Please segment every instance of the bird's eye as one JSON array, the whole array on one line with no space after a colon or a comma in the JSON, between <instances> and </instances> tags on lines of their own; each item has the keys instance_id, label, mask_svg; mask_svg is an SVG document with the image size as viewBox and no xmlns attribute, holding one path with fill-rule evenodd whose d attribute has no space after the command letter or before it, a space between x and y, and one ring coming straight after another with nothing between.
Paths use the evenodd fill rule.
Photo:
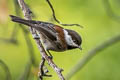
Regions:
<instances>
[{"instance_id":1,"label":"bird's eye","mask_svg":"<svg viewBox=\"0 0 120 80\"><path fill-rule=\"evenodd\" d=\"M75 43L78 41L74 40L72 41Z\"/></svg>"}]
</instances>

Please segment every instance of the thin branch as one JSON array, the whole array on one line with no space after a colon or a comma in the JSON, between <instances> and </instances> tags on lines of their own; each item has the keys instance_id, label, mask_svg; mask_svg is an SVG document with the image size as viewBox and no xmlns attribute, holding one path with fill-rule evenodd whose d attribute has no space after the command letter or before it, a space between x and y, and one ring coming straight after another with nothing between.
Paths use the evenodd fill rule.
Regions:
<instances>
[{"instance_id":1,"label":"thin branch","mask_svg":"<svg viewBox=\"0 0 120 80\"><path fill-rule=\"evenodd\" d=\"M18 44L17 36L18 34L18 29L19 31L18 27L16 27L17 24L15 22L14 27L11 37L10 41L13 43Z\"/></svg>"},{"instance_id":2,"label":"thin branch","mask_svg":"<svg viewBox=\"0 0 120 80\"><path fill-rule=\"evenodd\" d=\"M6 43L18 44L17 38L18 30L19 30L16 23L14 25L14 30L13 28L12 34L9 39L4 38L0 38L0 40L5 42ZM14 0L14 4L15 12L18 16L19 13L18 6L17 7L17 2L18 1Z\"/></svg>"},{"instance_id":3,"label":"thin branch","mask_svg":"<svg viewBox=\"0 0 120 80\"><path fill-rule=\"evenodd\" d=\"M104 7L106 11L106 12L108 15L110 17L114 20L120 23L120 16L116 15L113 11L110 4L109 0L103 0Z\"/></svg>"},{"instance_id":4,"label":"thin branch","mask_svg":"<svg viewBox=\"0 0 120 80\"><path fill-rule=\"evenodd\" d=\"M19 28L22 28L25 39L28 49L29 52L30 60L27 64L24 71L20 76L19 80L24 80L22 79L27 80L28 80L28 79L30 75L32 65L36 67L37 66L38 66L36 62L35 56L34 53L35 52L32 44L31 39L30 39L28 30L26 29L24 25L20 24L18 24L16 25L21 27ZM15 10L17 16L20 16L21 12L20 13L20 8L17 0L14 0Z\"/></svg>"},{"instance_id":5,"label":"thin branch","mask_svg":"<svg viewBox=\"0 0 120 80\"><path fill-rule=\"evenodd\" d=\"M65 80L61 72L63 70L59 68L58 68L56 64L52 61L53 60L49 58L41 43L39 39L35 39L36 42L40 51L42 57L46 59L44 60L47 60L48 64L55 70L61 80ZM27 20L31 20L32 19L31 16L31 12L29 8L28 9L28 5L27 7L24 1L25 0L18 0L20 6L23 12L24 16ZM35 32L37 31L32 28L30 28L30 30L33 36L35 35L39 35Z\"/></svg>"},{"instance_id":6,"label":"thin branch","mask_svg":"<svg viewBox=\"0 0 120 80\"><path fill-rule=\"evenodd\" d=\"M34 53L35 52L30 38L28 34L28 32L27 34L24 30L24 26L20 24L20 25L22 29L24 34L25 40L27 44L30 57L30 59L33 65L36 66L37 66L37 65Z\"/></svg>"},{"instance_id":7,"label":"thin branch","mask_svg":"<svg viewBox=\"0 0 120 80\"><path fill-rule=\"evenodd\" d=\"M33 65L36 66L37 66L35 59L34 51L32 43L28 34L29 33L27 29L25 28L23 28L25 27L21 24L18 25L22 28L24 35L28 48L29 53L30 55L30 59ZM17 17L18 16L20 16L20 8L18 3L17 0L14 0L15 9Z\"/></svg>"},{"instance_id":8,"label":"thin branch","mask_svg":"<svg viewBox=\"0 0 120 80\"><path fill-rule=\"evenodd\" d=\"M10 38L6 39L8 38L4 38L0 37L0 41L2 41L6 43L6 44L11 43L17 45L18 43L17 39L16 36L17 38L18 28L17 29L16 24L14 24L14 28L12 32L12 36L11 34Z\"/></svg>"},{"instance_id":9,"label":"thin branch","mask_svg":"<svg viewBox=\"0 0 120 80\"><path fill-rule=\"evenodd\" d=\"M20 76L19 80L23 80L23 79L27 80L29 77L31 70L32 65L36 67L37 65L36 61L35 60L34 50L33 47L32 43L28 34L29 33L27 29L21 24L17 25L19 24L14 24L16 25L15 28L17 28L17 26L21 26L22 29L24 34L25 39L27 44L30 57L30 62L28 62L28 64L26 66L24 71ZM20 8L17 0L14 0L14 4L15 10L17 16L20 16ZM14 31L17 32L17 30ZM14 33L13 35L15 35Z\"/></svg>"},{"instance_id":10,"label":"thin branch","mask_svg":"<svg viewBox=\"0 0 120 80\"><path fill-rule=\"evenodd\" d=\"M65 80L61 72L64 71L62 69L58 68L56 64L51 60L53 59L50 59L48 55L46 53L44 49L39 48L41 52L42 57L46 59L44 60L47 60L48 63L54 70L58 75L61 80ZM40 43L42 42L37 42L39 43L38 46L43 44Z\"/></svg>"},{"instance_id":11,"label":"thin branch","mask_svg":"<svg viewBox=\"0 0 120 80\"><path fill-rule=\"evenodd\" d=\"M64 24L62 23L56 18L54 9L50 1L51 0L46 0L52 11L54 20L58 23L62 25L63 26L78 26L82 28L84 27L79 24Z\"/></svg>"},{"instance_id":12,"label":"thin branch","mask_svg":"<svg viewBox=\"0 0 120 80\"><path fill-rule=\"evenodd\" d=\"M17 80L28 80L28 78L29 78L32 65L31 61L29 62L28 62L23 73L21 73L23 74L19 76L21 77Z\"/></svg>"},{"instance_id":13,"label":"thin branch","mask_svg":"<svg viewBox=\"0 0 120 80\"><path fill-rule=\"evenodd\" d=\"M45 67L46 69L45 64L45 59L43 58L42 57L39 69L41 70L39 70L40 72L39 71L38 75L40 79L41 80L43 80L43 76L50 77L52 77L52 75L49 75L45 74L49 71L43 68Z\"/></svg>"},{"instance_id":14,"label":"thin branch","mask_svg":"<svg viewBox=\"0 0 120 80\"><path fill-rule=\"evenodd\" d=\"M7 65L1 60L0 61L0 65L4 70L6 74L6 80L12 80L11 74Z\"/></svg>"},{"instance_id":15,"label":"thin branch","mask_svg":"<svg viewBox=\"0 0 120 80\"><path fill-rule=\"evenodd\" d=\"M78 62L71 70L67 75L66 78L68 80L79 71L83 68L83 65L84 67L87 62L88 64L88 60L89 61L98 53L104 50L110 46L111 46L116 43L120 41L120 35L113 37L110 39L105 41L94 48L87 52L85 56L81 59L78 61Z\"/></svg>"},{"instance_id":16,"label":"thin branch","mask_svg":"<svg viewBox=\"0 0 120 80\"><path fill-rule=\"evenodd\" d=\"M19 30L17 26L18 24L15 23L14 26L14 30L13 28L12 35L11 34L10 39L2 38L0 38L0 40L6 42L4 43L9 43L18 44L17 38L18 30ZM18 9L18 4L17 0L14 0L14 4L15 12L16 15L20 14L20 13Z\"/></svg>"},{"instance_id":17,"label":"thin branch","mask_svg":"<svg viewBox=\"0 0 120 80\"><path fill-rule=\"evenodd\" d=\"M43 59L42 57L39 69L41 70L39 70L40 72L38 74L40 80L43 80L44 71L43 68L45 61L44 57Z\"/></svg>"}]
</instances>

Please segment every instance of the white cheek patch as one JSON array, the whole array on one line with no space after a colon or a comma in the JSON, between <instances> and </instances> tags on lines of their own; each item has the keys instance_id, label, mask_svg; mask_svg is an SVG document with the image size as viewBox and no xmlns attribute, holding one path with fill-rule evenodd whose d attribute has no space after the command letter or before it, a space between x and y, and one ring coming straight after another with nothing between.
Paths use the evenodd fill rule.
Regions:
<instances>
[{"instance_id":1,"label":"white cheek patch","mask_svg":"<svg viewBox=\"0 0 120 80\"><path fill-rule=\"evenodd\" d=\"M64 28L65 39L68 45L74 46L78 46L73 42L72 38Z\"/></svg>"}]
</instances>

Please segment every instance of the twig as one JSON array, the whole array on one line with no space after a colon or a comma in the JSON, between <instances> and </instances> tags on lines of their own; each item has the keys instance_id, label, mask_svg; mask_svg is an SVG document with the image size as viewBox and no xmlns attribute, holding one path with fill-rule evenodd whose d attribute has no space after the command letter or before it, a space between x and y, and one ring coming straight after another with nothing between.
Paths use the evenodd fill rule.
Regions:
<instances>
[{"instance_id":1,"label":"twig","mask_svg":"<svg viewBox=\"0 0 120 80\"><path fill-rule=\"evenodd\" d=\"M15 23L16 26L14 27L17 28L17 29L13 31L17 32L18 31L18 26L22 26L19 28L22 28L24 34L25 40L27 44L30 57L30 60L27 64L25 68L23 73L21 73L20 78L19 76L18 80L28 80L28 79L30 75L32 65L35 66L37 65L35 59L34 51L33 46L28 34L29 33L27 29L26 28L25 29L23 25L19 24L17 24ZM20 10L20 8L17 0L14 0L14 5L15 11L17 16L20 16L21 15ZM13 34L14 36L17 34Z\"/></svg>"},{"instance_id":2,"label":"twig","mask_svg":"<svg viewBox=\"0 0 120 80\"><path fill-rule=\"evenodd\" d=\"M4 43L9 43L18 44L18 42L16 38L18 33L18 29L19 30L16 23L14 25L14 30L13 28L12 34L10 38L11 39L1 38L0 39L0 40L6 42ZM15 13L18 14L19 14L18 6L17 5L17 1L15 0L14 1Z\"/></svg>"},{"instance_id":3,"label":"twig","mask_svg":"<svg viewBox=\"0 0 120 80\"><path fill-rule=\"evenodd\" d=\"M45 61L45 59L43 58L41 59L40 68L39 66L40 72L38 74L40 80L43 80L44 71L43 68Z\"/></svg>"},{"instance_id":4,"label":"twig","mask_svg":"<svg viewBox=\"0 0 120 80\"><path fill-rule=\"evenodd\" d=\"M85 64L89 61L99 52L104 50L108 47L120 41L120 35L113 37L110 39L105 41L101 44L92 49L93 50L88 51L84 57L78 61L78 62L71 70L67 75L66 78L68 80L75 74L83 68L84 65L85 67Z\"/></svg>"},{"instance_id":5,"label":"twig","mask_svg":"<svg viewBox=\"0 0 120 80\"><path fill-rule=\"evenodd\" d=\"M29 36L28 33L25 32L24 30L25 30L23 25L19 24L19 27L20 25L22 29L24 34L25 39L27 44L30 57L30 59L33 65L36 66L37 66L37 64L35 60L36 60L35 57L34 52L35 52L31 41Z\"/></svg>"},{"instance_id":6,"label":"twig","mask_svg":"<svg viewBox=\"0 0 120 80\"><path fill-rule=\"evenodd\" d=\"M61 80L65 80L61 72L64 71L62 69L58 68L56 64L51 60L53 59L50 59L48 55L46 53L44 49L39 48L41 52L42 57L46 59L48 63L54 70L58 75ZM40 41L38 45L38 46L41 45L42 45Z\"/></svg>"},{"instance_id":7,"label":"twig","mask_svg":"<svg viewBox=\"0 0 120 80\"><path fill-rule=\"evenodd\" d=\"M30 55L30 59L33 65L36 66L37 65L35 59L34 51L33 46L28 34L29 33L27 29L26 30L22 24L20 24L18 25L22 28L26 42L29 50L28 50ZM15 9L17 17L18 16L20 16L20 9L19 11L20 8L18 3L17 0L14 0Z\"/></svg>"},{"instance_id":8,"label":"twig","mask_svg":"<svg viewBox=\"0 0 120 80\"><path fill-rule=\"evenodd\" d=\"M12 36L11 34L10 38L6 39L8 38L4 38L0 37L0 41L2 41L8 44L8 43L12 43L13 44L18 45L18 42L16 38L17 37L18 29L16 26L16 24L14 24L14 28L12 32Z\"/></svg>"},{"instance_id":9,"label":"twig","mask_svg":"<svg viewBox=\"0 0 120 80\"><path fill-rule=\"evenodd\" d=\"M28 62L23 73L21 73L23 74L19 76L21 77L17 80L28 80L30 73L32 65L32 64L31 60L30 62Z\"/></svg>"},{"instance_id":10,"label":"twig","mask_svg":"<svg viewBox=\"0 0 120 80\"><path fill-rule=\"evenodd\" d=\"M12 80L11 74L7 65L1 60L0 61L0 65L4 70L6 74L6 80Z\"/></svg>"},{"instance_id":11,"label":"twig","mask_svg":"<svg viewBox=\"0 0 120 80\"><path fill-rule=\"evenodd\" d=\"M55 21L63 26L80 26L82 28L84 27L79 24L64 24L62 23L56 18L54 9L50 1L51 0L46 0L52 11L53 15L53 17Z\"/></svg>"},{"instance_id":12,"label":"twig","mask_svg":"<svg viewBox=\"0 0 120 80\"><path fill-rule=\"evenodd\" d=\"M120 16L116 15L113 11L110 4L109 0L103 0L104 7L106 11L106 12L108 15L110 17L114 20L118 22L119 24L120 22Z\"/></svg>"},{"instance_id":13,"label":"twig","mask_svg":"<svg viewBox=\"0 0 120 80\"><path fill-rule=\"evenodd\" d=\"M18 27L16 27L17 24L15 22L14 27L11 37L10 41L13 43L18 44L17 36L18 34Z\"/></svg>"},{"instance_id":14,"label":"twig","mask_svg":"<svg viewBox=\"0 0 120 80\"><path fill-rule=\"evenodd\" d=\"M41 79L39 80L43 80L43 76L50 77L52 77L52 75L49 75L45 74L49 71L44 69L45 65L45 59L42 57L39 69L40 69L40 72L38 74L39 78Z\"/></svg>"},{"instance_id":15,"label":"twig","mask_svg":"<svg viewBox=\"0 0 120 80\"><path fill-rule=\"evenodd\" d=\"M55 70L61 80L65 80L61 72L63 70L59 68L58 68L56 64L51 60L53 59L50 59L46 53L46 52L43 47L39 39L35 39L36 42L40 51L42 57L46 59L44 60L47 60L48 64ZM18 0L20 6L23 12L24 16L27 20L31 20L32 19L31 16L31 11L30 10L26 5L24 1L25 0ZM39 35L35 32L37 31L32 28L30 28L30 30L33 36L35 35Z\"/></svg>"}]
</instances>

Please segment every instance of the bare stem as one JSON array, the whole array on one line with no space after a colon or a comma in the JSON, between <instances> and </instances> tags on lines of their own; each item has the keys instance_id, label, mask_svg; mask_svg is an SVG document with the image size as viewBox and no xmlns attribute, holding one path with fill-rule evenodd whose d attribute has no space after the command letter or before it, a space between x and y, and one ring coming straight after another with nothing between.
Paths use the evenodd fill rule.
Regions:
<instances>
[{"instance_id":1,"label":"bare stem","mask_svg":"<svg viewBox=\"0 0 120 80\"><path fill-rule=\"evenodd\" d=\"M49 58L46 52L43 47L41 42L40 39L35 39L36 42L40 51L41 55L48 63L54 70L54 72L55 70L61 80L65 80L61 72L63 70L59 68L58 68L56 64L52 61L53 60ZM24 16L27 20L31 20L32 19L31 14L31 12L27 5L25 4L24 0L18 0L18 2L23 12ZM39 35L35 32L37 31L32 28L30 28L30 32L31 32L33 36L35 35Z\"/></svg>"},{"instance_id":2,"label":"bare stem","mask_svg":"<svg viewBox=\"0 0 120 80\"><path fill-rule=\"evenodd\" d=\"M21 74L18 80L28 80L30 75L30 73L32 66L32 62L30 62L32 61L28 62L23 73Z\"/></svg>"},{"instance_id":3,"label":"bare stem","mask_svg":"<svg viewBox=\"0 0 120 80\"><path fill-rule=\"evenodd\" d=\"M44 70L43 69L45 61L45 59L43 58L41 59L40 68L39 66L40 72L39 71L38 75L40 79L41 80L43 80Z\"/></svg>"},{"instance_id":4,"label":"bare stem","mask_svg":"<svg viewBox=\"0 0 120 80\"><path fill-rule=\"evenodd\" d=\"M67 75L66 78L68 80L75 74L83 68L84 65L85 67L85 64L93 58L98 52L102 51L108 47L120 41L120 35L116 36L110 39L105 41L101 44L100 44L86 53L86 54L83 58L78 61L78 62L71 70Z\"/></svg>"},{"instance_id":5,"label":"bare stem","mask_svg":"<svg viewBox=\"0 0 120 80\"><path fill-rule=\"evenodd\" d=\"M12 80L11 74L7 65L1 60L0 61L0 67L1 65L6 74L6 80Z\"/></svg>"},{"instance_id":6,"label":"bare stem","mask_svg":"<svg viewBox=\"0 0 120 80\"><path fill-rule=\"evenodd\" d=\"M82 28L84 27L79 24L64 24L62 23L56 18L55 11L50 1L51 0L46 0L51 9L53 14L52 14L55 21L63 26L78 26Z\"/></svg>"},{"instance_id":7,"label":"bare stem","mask_svg":"<svg viewBox=\"0 0 120 80\"><path fill-rule=\"evenodd\" d=\"M115 11L114 13L110 4L110 1L108 0L103 0L103 5L105 9L105 10L109 17L119 23L120 23L120 15L119 17L116 13L115 15Z\"/></svg>"}]
</instances>

